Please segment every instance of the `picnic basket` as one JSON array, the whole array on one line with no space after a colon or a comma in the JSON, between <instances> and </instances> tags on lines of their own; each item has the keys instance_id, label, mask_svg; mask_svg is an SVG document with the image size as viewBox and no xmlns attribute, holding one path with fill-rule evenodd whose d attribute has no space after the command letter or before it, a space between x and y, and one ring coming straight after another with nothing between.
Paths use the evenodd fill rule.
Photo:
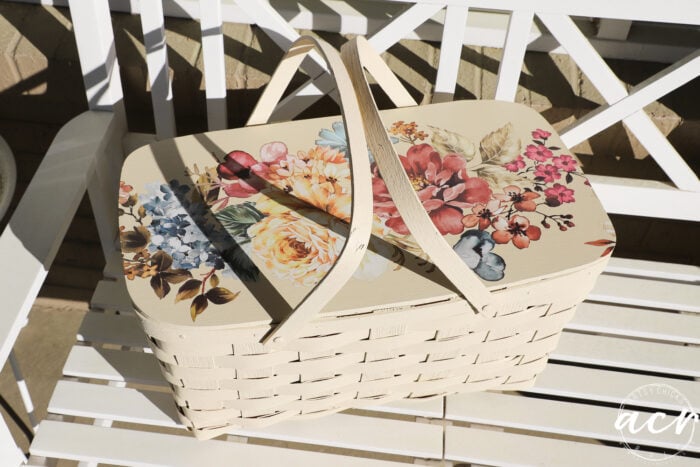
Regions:
<instances>
[{"instance_id":1,"label":"picnic basket","mask_svg":"<svg viewBox=\"0 0 700 467\"><path fill-rule=\"evenodd\" d=\"M454 102L419 107L362 37L349 42L340 54L319 39L301 37L287 52L254 110L247 127L164 140L136 150L125 160L119 194L120 234L127 289L166 379L170 384L183 422L199 438L211 438L235 427L257 427L292 418L306 418L398 399L416 400L458 392L493 389L516 390L530 386L544 366L563 329L607 262L615 238L610 223L580 169L580 163L568 153L550 125L537 113L521 105L490 101ZM265 124L297 67L314 48L321 53L335 78L342 116ZM367 68L399 108L377 112L362 69Z\"/></svg>"}]
</instances>

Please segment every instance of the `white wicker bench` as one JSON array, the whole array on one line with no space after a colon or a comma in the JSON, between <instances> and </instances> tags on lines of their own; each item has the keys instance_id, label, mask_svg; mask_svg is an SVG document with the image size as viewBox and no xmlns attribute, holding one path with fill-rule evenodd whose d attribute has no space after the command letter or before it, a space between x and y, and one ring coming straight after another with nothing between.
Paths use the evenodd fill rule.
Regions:
<instances>
[{"instance_id":1,"label":"white wicker bench","mask_svg":"<svg viewBox=\"0 0 700 467\"><path fill-rule=\"evenodd\" d=\"M669 434L642 433L624 440L615 427L619 407L632 390L653 383L670 385L685 396L696 410L700 405L700 267L613 258L588 301L581 306L535 387L521 394L480 393L337 414L311 422L285 422L263 430L232 430L227 439L198 442L178 426L173 404L124 293L120 260L114 249L114 191L122 157L144 138L127 134L120 105L121 94L106 1L72 2L71 9L91 109L62 128L0 241L3 260L21 266L0 284L7 311L0 320L0 362L7 358L84 190L90 193L108 265L91 303L94 310L87 314L49 405L50 416L41 421L31 448L29 463L36 466L48 459L141 466L256 465L393 465L407 463L445 465L465 463L496 465L635 465L642 461L624 448L624 441L647 452L683 450L674 459L675 465L696 465L700 456L700 434L683 446ZM655 20L673 23L700 24L689 0L667 0L663 12L631 1L589 1L563 13L558 1L521 1L512 13L495 97L513 100L534 13L539 17L596 84L609 104L561 134L571 146L623 118L677 186L647 181L591 177L607 209L612 212L698 221L700 196L698 178L641 110L643 106L700 74L700 56L696 53L628 93L566 15L571 14L630 20ZM370 38L374 46L383 51L447 5L436 93L453 94L468 9L459 2L417 1ZM163 38L163 13L159 2L140 3L158 137L174 136L174 118ZM210 129L226 128L224 65L219 1L202 0L199 14L202 26ZM283 46L297 34L269 5L241 1L238 6ZM649 410L642 419L657 410L679 411L682 407L660 396L636 402ZM314 94L310 83L280 106L283 118L303 110L294 96ZM513 1L471 1L475 7L512 11ZM8 466L17 451L0 427L0 445L7 446Z\"/></svg>"}]
</instances>

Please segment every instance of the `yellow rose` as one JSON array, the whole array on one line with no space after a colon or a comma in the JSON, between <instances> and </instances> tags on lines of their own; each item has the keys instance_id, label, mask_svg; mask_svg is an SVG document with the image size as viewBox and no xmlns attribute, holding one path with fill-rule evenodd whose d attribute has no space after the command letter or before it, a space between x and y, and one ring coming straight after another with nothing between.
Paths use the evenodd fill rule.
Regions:
<instances>
[{"instance_id":1,"label":"yellow rose","mask_svg":"<svg viewBox=\"0 0 700 467\"><path fill-rule=\"evenodd\" d=\"M252 253L263 260L266 268L279 278L289 280L298 285L313 286L323 278L336 261L345 242L345 238L326 227L337 220L326 214L317 210L300 210L299 212L289 211L278 215L266 217L248 229L248 234L252 239L251 243Z\"/></svg>"}]
</instances>

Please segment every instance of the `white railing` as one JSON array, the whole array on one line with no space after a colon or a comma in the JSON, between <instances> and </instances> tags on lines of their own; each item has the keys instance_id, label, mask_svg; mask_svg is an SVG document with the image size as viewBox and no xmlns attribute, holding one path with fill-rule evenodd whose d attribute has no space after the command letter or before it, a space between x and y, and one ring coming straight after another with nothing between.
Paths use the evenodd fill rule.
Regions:
<instances>
[{"instance_id":1,"label":"white railing","mask_svg":"<svg viewBox=\"0 0 700 467\"><path fill-rule=\"evenodd\" d=\"M672 63L696 49L698 17L695 11L684 12L673 5L669 11L660 11L656 2L607 2L622 3L624 7L612 8L604 2L582 5L567 5L559 11L572 15L602 57ZM400 13L402 0L377 1L373 0L315 0L300 6L295 0L273 0L274 7L293 28L350 34L371 35L385 24L386 19ZM463 42L467 45L494 47L503 47L509 18L508 8L520 8L517 2L500 5L487 1L478 2L459 1L451 3L468 5L470 9ZM199 0L163 0L162 6L165 17L201 19ZM440 41L445 20L444 12L437 12L431 20L406 33L405 39ZM533 51L566 53L547 31L533 24L527 49ZM256 21L232 0L217 2L224 22L252 24ZM142 0L110 0L111 11L138 14L142 12ZM14 2L50 5L68 7L68 0L4 0ZM633 4L632 9L626 9L626 4ZM450 3L437 1L424 3ZM633 18L636 22L632 32ZM309 9L315 4L319 7ZM654 21L654 25L645 22Z\"/></svg>"},{"instance_id":2,"label":"white railing","mask_svg":"<svg viewBox=\"0 0 700 467\"><path fill-rule=\"evenodd\" d=\"M700 51L697 43L664 45L668 37L658 38L658 44L642 47L637 29L644 31L666 27L680 28L697 41L700 11L696 0L665 0L663 4L633 0L589 0L585 2L564 2L553 0L441 0L402 1L394 0L351 2L327 0L312 2L276 1L272 2L216 0L122 0L109 3L113 9L141 13L158 137L174 135L174 117L163 26L166 15L200 18L210 130L223 128L227 120L225 102L225 66L222 59L222 23L228 21L255 23L283 48L298 36L296 28L309 27L367 34L374 48L383 52L403 38L412 37L439 39L442 44L434 91L435 98L443 100L454 95L463 43L500 45L504 48L494 97L503 100L514 100L527 48L566 51L604 98L606 103L561 131L564 142L571 147L621 121L651 155L668 177L671 183L592 176L591 180L609 212L698 221L700 210L686 208L700 205L700 180L646 113L643 107L694 79L700 74ZM600 55L619 56L624 49L636 58L642 58L650 50L650 61L661 55L672 65L628 91ZM116 89L113 55L93 48L94 35L75 24L81 58L94 52L106 67L102 73L86 73L86 86L91 106ZM305 67L312 79L281 103L276 114L279 119L292 118L332 89L323 76L323 67L318 61ZM53 0L54 4L64 4L65 0Z\"/></svg>"}]
</instances>

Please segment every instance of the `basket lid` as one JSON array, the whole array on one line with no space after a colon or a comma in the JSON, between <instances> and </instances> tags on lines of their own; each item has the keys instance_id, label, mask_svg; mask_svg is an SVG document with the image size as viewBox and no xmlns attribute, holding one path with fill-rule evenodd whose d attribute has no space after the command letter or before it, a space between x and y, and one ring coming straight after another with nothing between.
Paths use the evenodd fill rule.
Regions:
<instances>
[{"instance_id":1,"label":"basket lid","mask_svg":"<svg viewBox=\"0 0 700 467\"><path fill-rule=\"evenodd\" d=\"M340 116L211 132L161 141L138 149L127 158L122 171L119 198L119 220L124 270L128 291L136 307L149 318L177 325L210 327L265 324L297 304L330 269L342 248L351 206L347 143ZM610 222L582 172L580 163L564 146L552 127L536 112L524 106L501 102L461 101L380 112L398 153L433 222L460 256L492 291L584 267L611 253L616 238ZM324 308L323 313L346 314L446 300L457 294L410 236L377 170L373 178L375 222L370 247L358 271L338 295Z\"/></svg>"}]
</instances>

